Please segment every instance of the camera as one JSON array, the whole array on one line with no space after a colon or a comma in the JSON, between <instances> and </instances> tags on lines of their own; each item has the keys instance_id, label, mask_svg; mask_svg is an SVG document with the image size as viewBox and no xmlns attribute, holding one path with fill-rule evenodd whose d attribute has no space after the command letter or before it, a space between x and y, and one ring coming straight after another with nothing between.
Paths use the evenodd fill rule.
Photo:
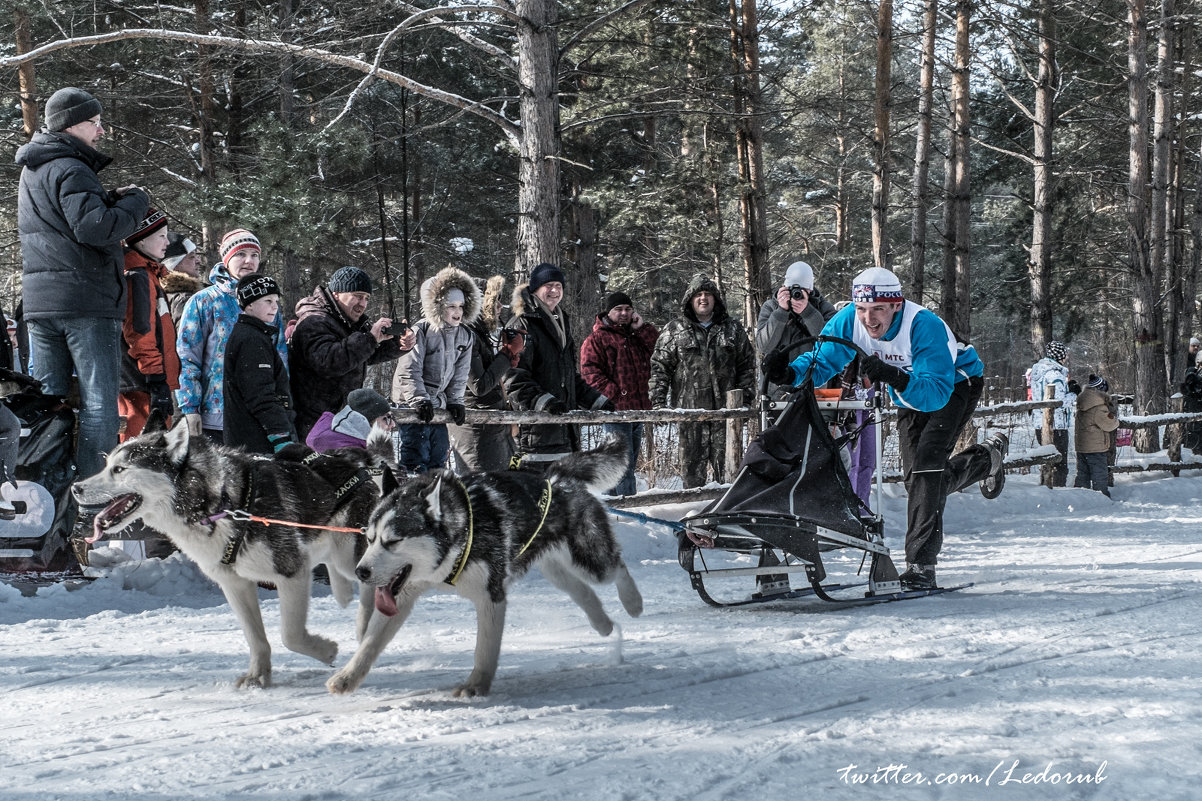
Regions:
<instances>
[{"instance_id":1,"label":"camera","mask_svg":"<svg viewBox=\"0 0 1202 801\"><path fill-rule=\"evenodd\" d=\"M400 321L396 321L380 329L383 336L390 336L403 337L411 327L406 322Z\"/></svg>"},{"instance_id":2,"label":"camera","mask_svg":"<svg viewBox=\"0 0 1202 801\"><path fill-rule=\"evenodd\" d=\"M803 288L799 285L794 285L789 288L791 300L803 300L808 299L808 291Z\"/></svg>"}]
</instances>

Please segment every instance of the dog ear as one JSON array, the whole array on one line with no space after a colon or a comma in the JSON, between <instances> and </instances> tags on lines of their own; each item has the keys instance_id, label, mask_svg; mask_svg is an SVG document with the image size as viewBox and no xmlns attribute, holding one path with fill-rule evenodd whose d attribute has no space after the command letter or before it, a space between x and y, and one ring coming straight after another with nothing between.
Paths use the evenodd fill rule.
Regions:
<instances>
[{"instance_id":1,"label":"dog ear","mask_svg":"<svg viewBox=\"0 0 1202 801\"><path fill-rule=\"evenodd\" d=\"M441 505L440 494L442 483L442 477L441 474L434 484L431 490L426 496L427 508L427 515L431 520L436 521L441 520Z\"/></svg>"},{"instance_id":2,"label":"dog ear","mask_svg":"<svg viewBox=\"0 0 1202 801\"><path fill-rule=\"evenodd\" d=\"M400 484L394 472L389 465L385 464L382 468L381 489L381 498L388 496L400 486Z\"/></svg>"},{"instance_id":3,"label":"dog ear","mask_svg":"<svg viewBox=\"0 0 1202 801\"><path fill-rule=\"evenodd\" d=\"M155 408L151 411L142 429L142 433L152 433L169 430L166 424L166 418L160 409Z\"/></svg>"},{"instance_id":4,"label":"dog ear","mask_svg":"<svg viewBox=\"0 0 1202 801\"><path fill-rule=\"evenodd\" d=\"M182 464L186 459L189 449L189 430L187 424L183 423L175 426L166 434L165 440L168 457L174 464Z\"/></svg>"}]
</instances>

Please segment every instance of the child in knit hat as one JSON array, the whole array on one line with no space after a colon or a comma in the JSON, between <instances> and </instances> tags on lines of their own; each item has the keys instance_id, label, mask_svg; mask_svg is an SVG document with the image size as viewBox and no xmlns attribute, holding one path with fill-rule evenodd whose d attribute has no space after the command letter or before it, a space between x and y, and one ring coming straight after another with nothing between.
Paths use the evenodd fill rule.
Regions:
<instances>
[{"instance_id":1,"label":"child in knit hat","mask_svg":"<svg viewBox=\"0 0 1202 801\"><path fill-rule=\"evenodd\" d=\"M1118 427L1119 423L1110 400L1108 382L1102 377L1090 373L1087 385L1077 397L1077 407L1075 441L1077 456L1077 471L1073 487L1094 489L1109 497L1107 452L1110 446L1111 435Z\"/></svg>"},{"instance_id":2,"label":"child in knit hat","mask_svg":"<svg viewBox=\"0 0 1202 801\"><path fill-rule=\"evenodd\" d=\"M237 302L242 311L229 337L224 353L224 441L226 445L243 448L249 452L271 455L296 440L288 372L276 348L280 290L274 279L262 274L251 274L239 280L236 287Z\"/></svg>"}]
</instances>

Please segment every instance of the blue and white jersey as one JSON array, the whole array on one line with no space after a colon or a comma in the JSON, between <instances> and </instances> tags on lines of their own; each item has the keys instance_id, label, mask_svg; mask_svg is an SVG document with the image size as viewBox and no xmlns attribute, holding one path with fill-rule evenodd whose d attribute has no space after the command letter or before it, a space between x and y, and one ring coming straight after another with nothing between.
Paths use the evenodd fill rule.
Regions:
<instances>
[{"instance_id":1,"label":"blue and white jersey","mask_svg":"<svg viewBox=\"0 0 1202 801\"><path fill-rule=\"evenodd\" d=\"M938 410L947 404L956 383L983 374L983 365L972 346L958 343L949 327L934 313L910 301L905 301L900 312L896 314L886 334L879 340L872 339L857 319L854 304L850 304L837 313L823 328L822 334L852 341L865 351L908 373L910 380L903 393L888 386L889 395L896 406L928 412ZM832 342L821 342L810 352L802 354L790 364L796 372L795 386L813 365L813 386L820 386L843 370L856 357L852 348Z\"/></svg>"}]
</instances>

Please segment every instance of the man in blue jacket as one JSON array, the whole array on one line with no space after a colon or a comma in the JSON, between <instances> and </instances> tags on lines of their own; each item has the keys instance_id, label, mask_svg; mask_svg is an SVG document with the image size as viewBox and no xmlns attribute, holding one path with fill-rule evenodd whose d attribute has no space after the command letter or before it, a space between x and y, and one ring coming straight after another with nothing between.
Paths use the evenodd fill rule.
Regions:
<instances>
[{"instance_id":1,"label":"man in blue jacket","mask_svg":"<svg viewBox=\"0 0 1202 801\"><path fill-rule=\"evenodd\" d=\"M904 298L898 277L884 268L869 268L853 279L852 303L836 314L824 327L821 334L854 342L867 356L861 360L861 374L884 385L898 412L897 422L908 502L906 545L907 570L899 578L906 589L936 588L935 565L943 541L942 517L947 495L980 480L998 481L1008 443L1001 433L952 457L952 448L976 407L983 389L983 366L973 347L958 342L948 325L934 313ZM763 363L765 374L772 383L798 386L812 369L812 385L819 386L842 371L857 355L850 347L833 342L824 342L788 363L786 355L770 354Z\"/></svg>"},{"instance_id":2,"label":"man in blue jacket","mask_svg":"<svg viewBox=\"0 0 1202 801\"><path fill-rule=\"evenodd\" d=\"M91 476L103 467L103 453L117 446L121 328L126 308L122 240L138 228L150 205L145 191L133 185L110 191L101 186L97 173L112 161L94 148L104 134L101 103L85 90L69 87L56 91L46 103L46 127L16 152L16 163L21 166L18 206L18 227L22 246L24 314L28 327L34 374L48 394L67 396L72 372L78 375L81 401L76 459L79 477Z\"/></svg>"}]
</instances>

